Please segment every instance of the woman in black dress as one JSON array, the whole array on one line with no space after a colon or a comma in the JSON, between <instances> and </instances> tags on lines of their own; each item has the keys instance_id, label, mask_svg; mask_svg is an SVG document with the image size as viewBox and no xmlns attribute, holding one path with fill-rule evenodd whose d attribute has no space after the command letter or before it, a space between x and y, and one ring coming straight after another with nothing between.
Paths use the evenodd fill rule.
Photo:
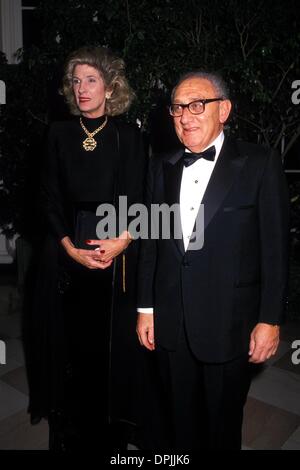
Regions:
<instances>
[{"instance_id":1,"label":"woman in black dress","mask_svg":"<svg viewBox=\"0 0 300 470\"><path fill-rule=\"evenodd\" d=\"M42 181L42 205L48 229L48 234L43 248L35 295L28 358L28 374L30 389L30 412L33 423L44 417L48 419L50 430L50 449L102 448L106 450L122 445L117 439L126 430L125 434L138 424L139 414L138 404L142 391L142 354L135 335L135 283L138 242L133 240L127 229L108 239L99 240L96 233L97 222L96 209L101 204L111 204L117 209L119 196L126 196L128 206L142 201L144 170L144 152L140 134L137 128L116 121L113 117L126 112L133 96L124 74L124 62L103 47L85 47L74 52L67 60L63 85L63 92L74 118L68 121L52 123L49 131L46 160ZM108 439L99 438L104 434Z\"/></svg>"}]
</instances>

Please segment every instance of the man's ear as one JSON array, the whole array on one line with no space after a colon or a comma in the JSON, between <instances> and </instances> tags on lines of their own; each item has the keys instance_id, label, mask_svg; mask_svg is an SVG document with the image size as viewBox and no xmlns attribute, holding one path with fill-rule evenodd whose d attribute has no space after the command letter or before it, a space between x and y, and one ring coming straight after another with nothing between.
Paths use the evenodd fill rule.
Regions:
<instances>
[{"instance_id":1,"label":"man's ear","mask_svg":"<svg viewBox=\"0 0 300 470\"><path fill-rule=\"evenodd\" d=\"M230 114L232 106L231 101L227 99L224 100L220 102L219 111L219 119L222 124L226 122Z\"/></svg>"}]
</instances>

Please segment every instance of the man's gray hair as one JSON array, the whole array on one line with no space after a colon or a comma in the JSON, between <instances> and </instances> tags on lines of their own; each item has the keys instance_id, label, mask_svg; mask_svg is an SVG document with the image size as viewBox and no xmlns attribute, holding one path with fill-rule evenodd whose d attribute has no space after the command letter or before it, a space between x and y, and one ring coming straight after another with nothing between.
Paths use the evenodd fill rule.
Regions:
<instances>
[{"instance_id":1,"label":"man's gray hair","mask_svg":"<svg viewBox=\"0 0 300 470\"><path fill-rule=\"evenodd\" d=\"M212 84L215 89L218 96L224 99L229 99L229 93L228 88L222 77L218 73L212 72L207 72L199 70L197 71L191 71L181 76L176 84L173 89L171 95L171 101L173 102L174 97L177 87L184 81L188 79L199 78L208 80Z\"/></svg>"}]
</instances>

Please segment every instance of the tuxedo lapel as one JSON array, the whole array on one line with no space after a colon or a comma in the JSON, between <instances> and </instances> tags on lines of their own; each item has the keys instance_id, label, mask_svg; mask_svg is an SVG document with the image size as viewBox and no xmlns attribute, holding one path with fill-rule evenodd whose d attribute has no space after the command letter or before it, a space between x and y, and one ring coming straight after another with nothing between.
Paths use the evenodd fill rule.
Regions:
<instances>
[{"instance_id":1,"label":"tuxedo lapel","mask_svg":"<svg viewBox=\"0 0 300 470\"><path fill-rule=\"evenodd\" d=\"M221 151L214 169L201 202L204 206L204 230L205 230L220 207L236 178L237 178L240 171L247 159L247 155L240 155L236 145L231 139L225 138ZM197 227L197 231L199 231L199 227Z\"/></svg>"},{"instance_id":2,"label":"tuxedo lapel","mask_svg":"<svg viewBox=\"0 0 300 470\"><path fill-rule=\"evenodd\" d=\"M164 162L164 176L165 198L167 204L170 208L173 204L177 204L179 209L180 195L180 191L182 175L183 167L183 159L181 158L183 154L183 149L177 151L173 156ZM185 254L184 246L182 236L179 240L174 238L174 233L182 233L181 227L180 216L177 219L177 227L175 228L172 222L170 228L171 236L175 243L175 244L181 255Z\"/></svg>"}]
</instances>

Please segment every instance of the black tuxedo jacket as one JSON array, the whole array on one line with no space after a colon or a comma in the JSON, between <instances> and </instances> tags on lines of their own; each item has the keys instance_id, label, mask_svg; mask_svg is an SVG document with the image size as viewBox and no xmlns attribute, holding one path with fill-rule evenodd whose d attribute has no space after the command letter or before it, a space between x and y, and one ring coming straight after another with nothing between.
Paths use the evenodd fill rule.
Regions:
<instances>
[{"instance_id":1,"label":"black tuxedo jacket","mask_svg":"<svg viewBox=\"0 0 300 470\"><path fill-rule=\"evenodd\" d=\"M138 300L139 307L154 307L154 318L156 347L162 347L168 350L175 350L180 327L183 319L191 349L200 361L221 363L228 361L249 350L250 332L258 322L278 324L282 321L285 301L288 249L288 199L285 179L279 155L274 151L255 145L225 138L224 143L202 201L204 205L204 244L202 249L184 251L183 240L173 239L143 240L140 254ZM147 204L179 203L180 188L183 165L181 152L151 158L147 184Z\"/></svg>"}]
</instances>

